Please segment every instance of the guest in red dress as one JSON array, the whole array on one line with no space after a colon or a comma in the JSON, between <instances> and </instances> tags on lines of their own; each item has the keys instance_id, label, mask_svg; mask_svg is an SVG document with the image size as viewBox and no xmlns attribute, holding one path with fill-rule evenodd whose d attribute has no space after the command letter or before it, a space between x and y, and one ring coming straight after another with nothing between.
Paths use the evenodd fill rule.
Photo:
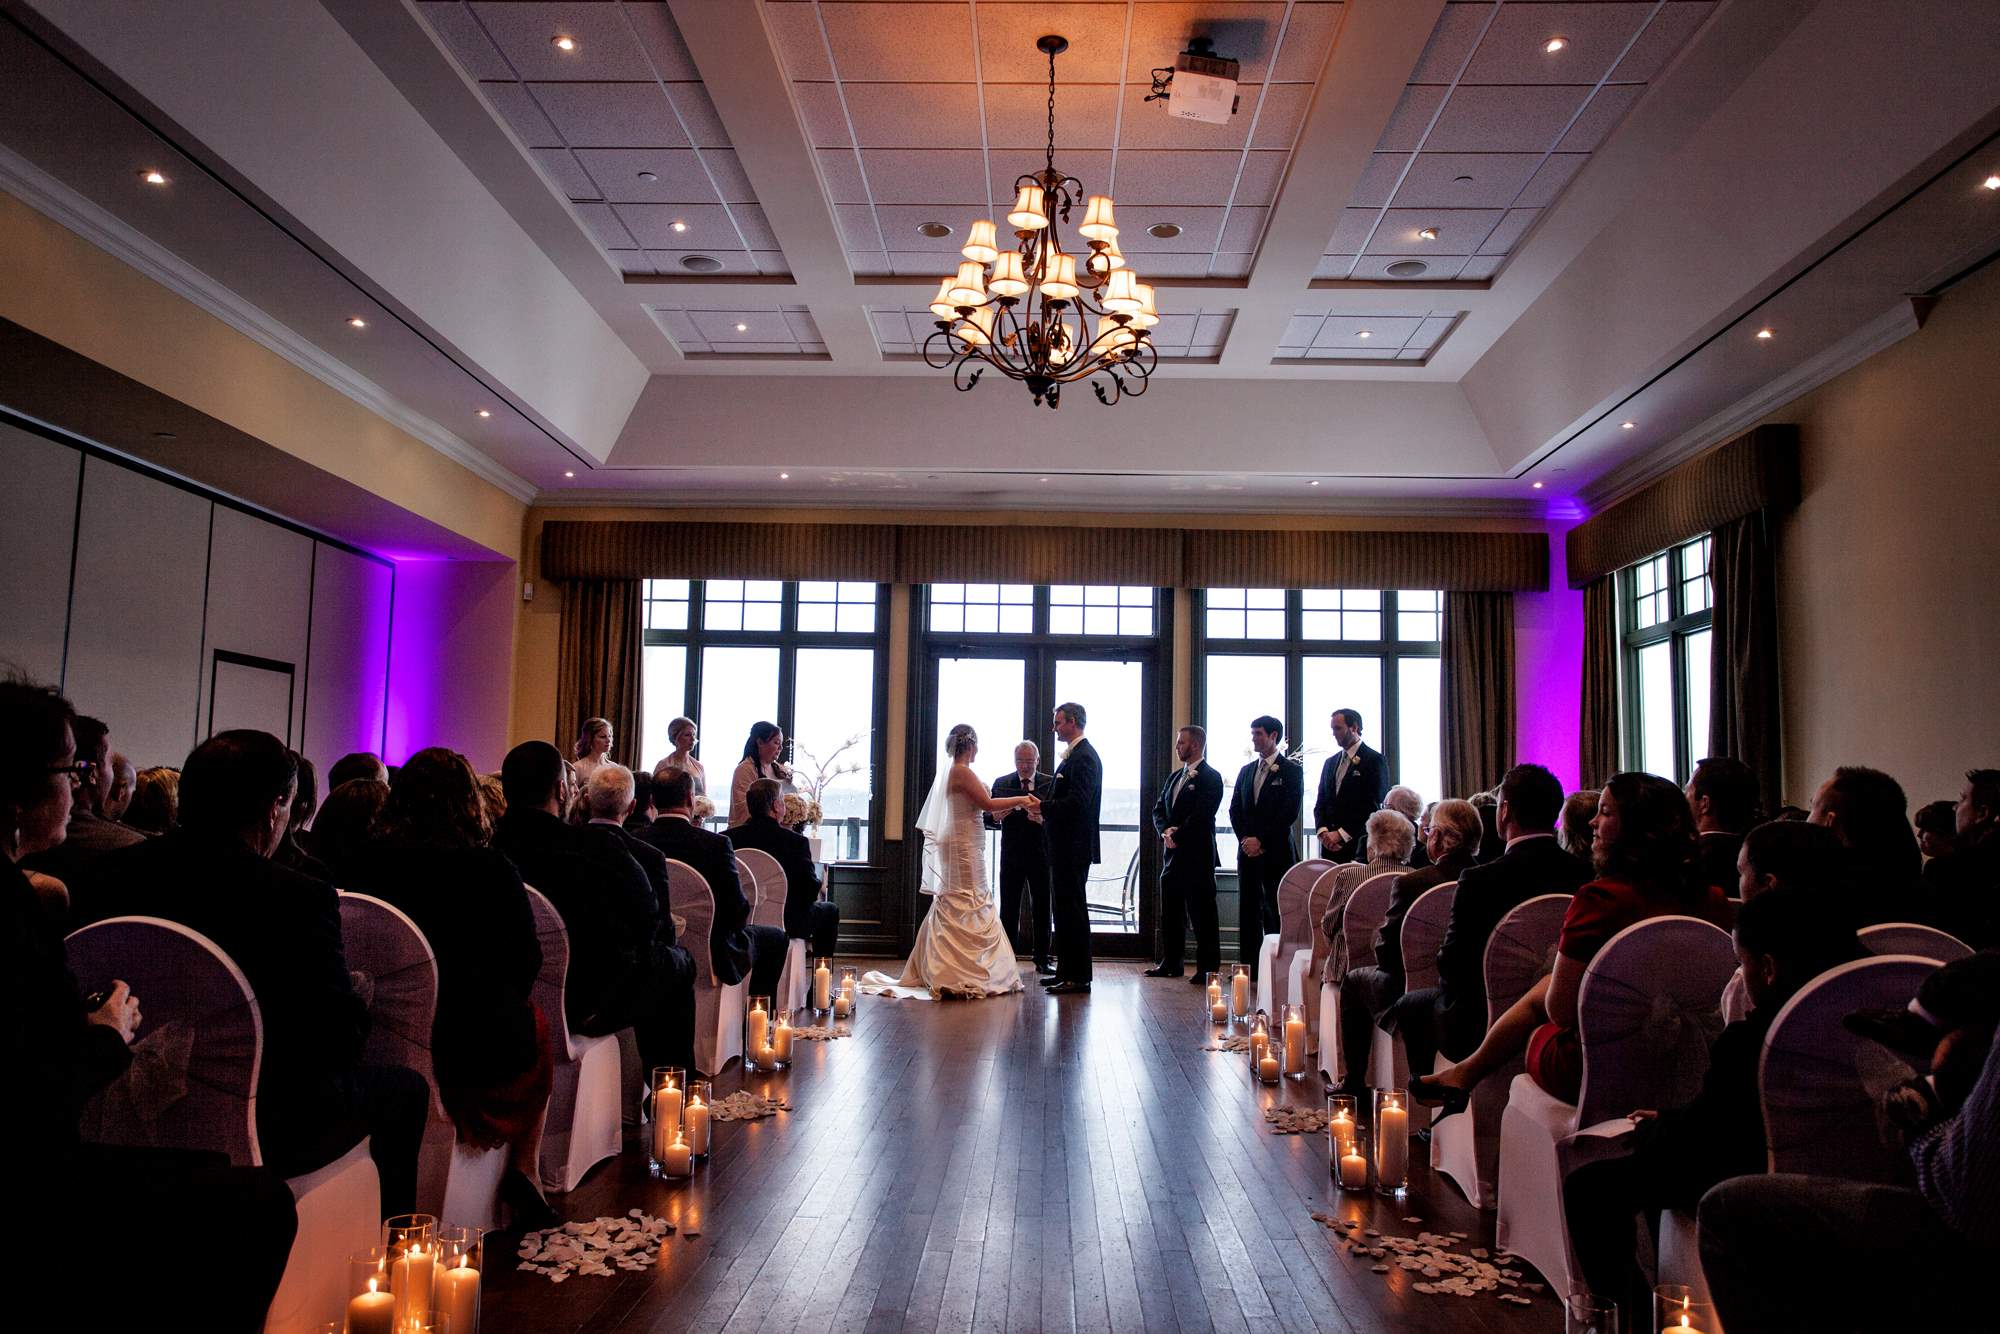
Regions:
<instances>
[{"instance_id":1,"label":"guest in red dress","mask_svg":"<svg viewBox=\"0 0 2000 1334\"><path fill-rule=\"evenodd\" d=\"M1477 1082L1523 1055L1528 1073L1551 1095L1573 1103L1579 1095L1582 1071L1581 1048L1576 1028L1578 995L1587 966L1605 942L1634 923L1662 915L1691 915L1727 927L1730 906L1721 888L1706 884L1696 868L1696 829L1683 791L1673 783L1649 774L1630 772L1618 775L1602 790L1594 828L1593 862L1598 877L1576 894L1562 924L1554 970L1497 1019L1474 1054L1435 1075L1412 1079L1412 1096L1422 1103L1460 1110Z\"/></svg>"}]
</instances>

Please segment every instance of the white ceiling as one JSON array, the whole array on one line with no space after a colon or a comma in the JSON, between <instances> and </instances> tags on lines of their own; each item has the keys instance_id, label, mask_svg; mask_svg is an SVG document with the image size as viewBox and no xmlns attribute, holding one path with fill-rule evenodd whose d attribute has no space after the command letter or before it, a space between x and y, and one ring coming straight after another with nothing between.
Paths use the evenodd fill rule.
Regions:
<instances>
[{"instance_id":1,"label":"white ceiling","mask_svg":"<svg viewBox=\"0 0 2000 1334\"><path fill-rule=\"evenodd\" d=\"M697 502L1059 504L1181 509L1388 507L1539 512L1644 473L1774 383L1799 383L1892 320L1897 298L2000 246L2000 199L1952 190L2000 123L2000 7L1914 0L1889 12L1867 0L1409 0L1032 3L1009 0L574 0L201 0L114 14L90 0L24 0L33 36L97 83L36 81L35 102L117 98L99 113L8 117L0 142L69 202L149 237L549 499ZM972 219L1002 213L1017 173L1039 165L1046 63L1032 43L1051 30L1072 42L1058 63L1058 165L1119 199L1120 246L1160 294L1162 364L1146 397L1106 411L1080 391L1052 415L996 376L960 395L918 355L934 325L925 307ZM1243 63L1241 112L1225 127L1174 121L1143 99L1149 74L1195 35ZM135 199L126 162L165 148L185 163L167 195ZM1786 337L1744 354L1730 332L1783 308ZM363 341L313 312L336 301L378 314ZM758 485L781 469L806 486Z\"/></svg>"}]
</instances>

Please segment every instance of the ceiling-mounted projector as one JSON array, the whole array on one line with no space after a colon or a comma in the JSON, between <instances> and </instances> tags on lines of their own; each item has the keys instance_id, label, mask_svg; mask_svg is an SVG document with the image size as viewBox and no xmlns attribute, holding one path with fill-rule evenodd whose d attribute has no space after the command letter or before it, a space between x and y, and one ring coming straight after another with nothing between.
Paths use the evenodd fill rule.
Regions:
<instances>
[{"instance_id":1,"label":"ceiling-mounted projector","mask_svg":"<svg viewBox=\"0 0 2000 1334\"><path fill-rule=\"evenodd\" d=\"M1240 62L1214 55L1212 39L1195 36L1177 57L1174 67L1152 69L1152 90L1145 101L1161 100L1170 117L1214 124L1226 124L1238 108L1237 88Z\"/></svg>"}]
</instances>

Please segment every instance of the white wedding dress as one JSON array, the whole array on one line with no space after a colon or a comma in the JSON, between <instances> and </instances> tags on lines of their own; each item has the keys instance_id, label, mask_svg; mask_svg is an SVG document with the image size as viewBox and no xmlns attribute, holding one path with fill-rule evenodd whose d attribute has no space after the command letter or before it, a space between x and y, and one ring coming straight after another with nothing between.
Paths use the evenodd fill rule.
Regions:
<instances>
[{"instance_id":1,"label":"white wedding dress","mask_svg":"<svg viewBox=\"0 0 2000 1334\"><path fill-rule=\"evenodd\" d=\"M923 892L935 896L899 978L873 971L862 978L864 992L912 997L926 994L933 998L980 998L1022 990L1021 973L988 886L985 863L985 832L978 809L966 795L950 790L942 797L949 814L925 833Z\"/></svg>"}]
</instances>

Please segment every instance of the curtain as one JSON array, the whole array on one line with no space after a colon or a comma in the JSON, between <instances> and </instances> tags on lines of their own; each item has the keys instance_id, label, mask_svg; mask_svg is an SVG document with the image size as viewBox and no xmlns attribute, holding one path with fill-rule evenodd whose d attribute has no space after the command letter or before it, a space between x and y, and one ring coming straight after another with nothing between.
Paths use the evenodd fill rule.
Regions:
<instances>
[{"instance_id":1,"label":"curtain","mask_svg":"<svg viewBox=\"0 0 2000 1334\"><path fill-rule=\"evenodd\" d=\"M1463 797L1495 785L1514 762L1515 734L1513 594L1448 592L1445 596L1441 670L1443 775L1444 794Z\"/></svg>"},{"instance_id":2,"label":"curtain","mask_svg":"<svg viewBox=\"0 0 2000 1334\"><path fill-rule=\"evenodd\" d=\"M583 719L602 716L611 722L614 733L614 754L632 755L639 743L641 660L643 640L642 583L636 579L569 581L564 585L559 640L557 707L554 740L567 758Z\"/></svg>"},{"instance_id":3,"label":"curtain","mask_svg":"<svg viewBox=\"0 0 2000 1334\"><path fill-rule=\"evenodd\" d=\"M1584 635L1580 698L1579 743L1580 778L1583 790L1599 788L1619 770L1620 714L1618 696L1618 669L1619 647L1616 619L1616 573L1601 575L1584 588Z\"/></svg>"},{"instance_id":4,"label":"curtain","mask_svg":"<svg viewBox=\"0 0 2000 1334\"><path fill-rule=\"evenodd\" d=\"M1451 592L1547 591L1549 574L1548 538L1537 532L1242 530L1193 526L1186 534L1182 580L1187 587L1345 588L1436 589Z\"/></svg>"},{"instance_id":5,"label":"curtain","mask_svg":"<svg viewBox=\"0 0 2000 1334\"><path fill-rule=\"evenodd\" d=\"M1757 777L1764 811L1778 809L1781 758L1775 555L1764 511L1720 525L1712 531L1710 572L1713 590L1708 754L1736 758L1748 764Z\"/></svg>"}]
</instances>

